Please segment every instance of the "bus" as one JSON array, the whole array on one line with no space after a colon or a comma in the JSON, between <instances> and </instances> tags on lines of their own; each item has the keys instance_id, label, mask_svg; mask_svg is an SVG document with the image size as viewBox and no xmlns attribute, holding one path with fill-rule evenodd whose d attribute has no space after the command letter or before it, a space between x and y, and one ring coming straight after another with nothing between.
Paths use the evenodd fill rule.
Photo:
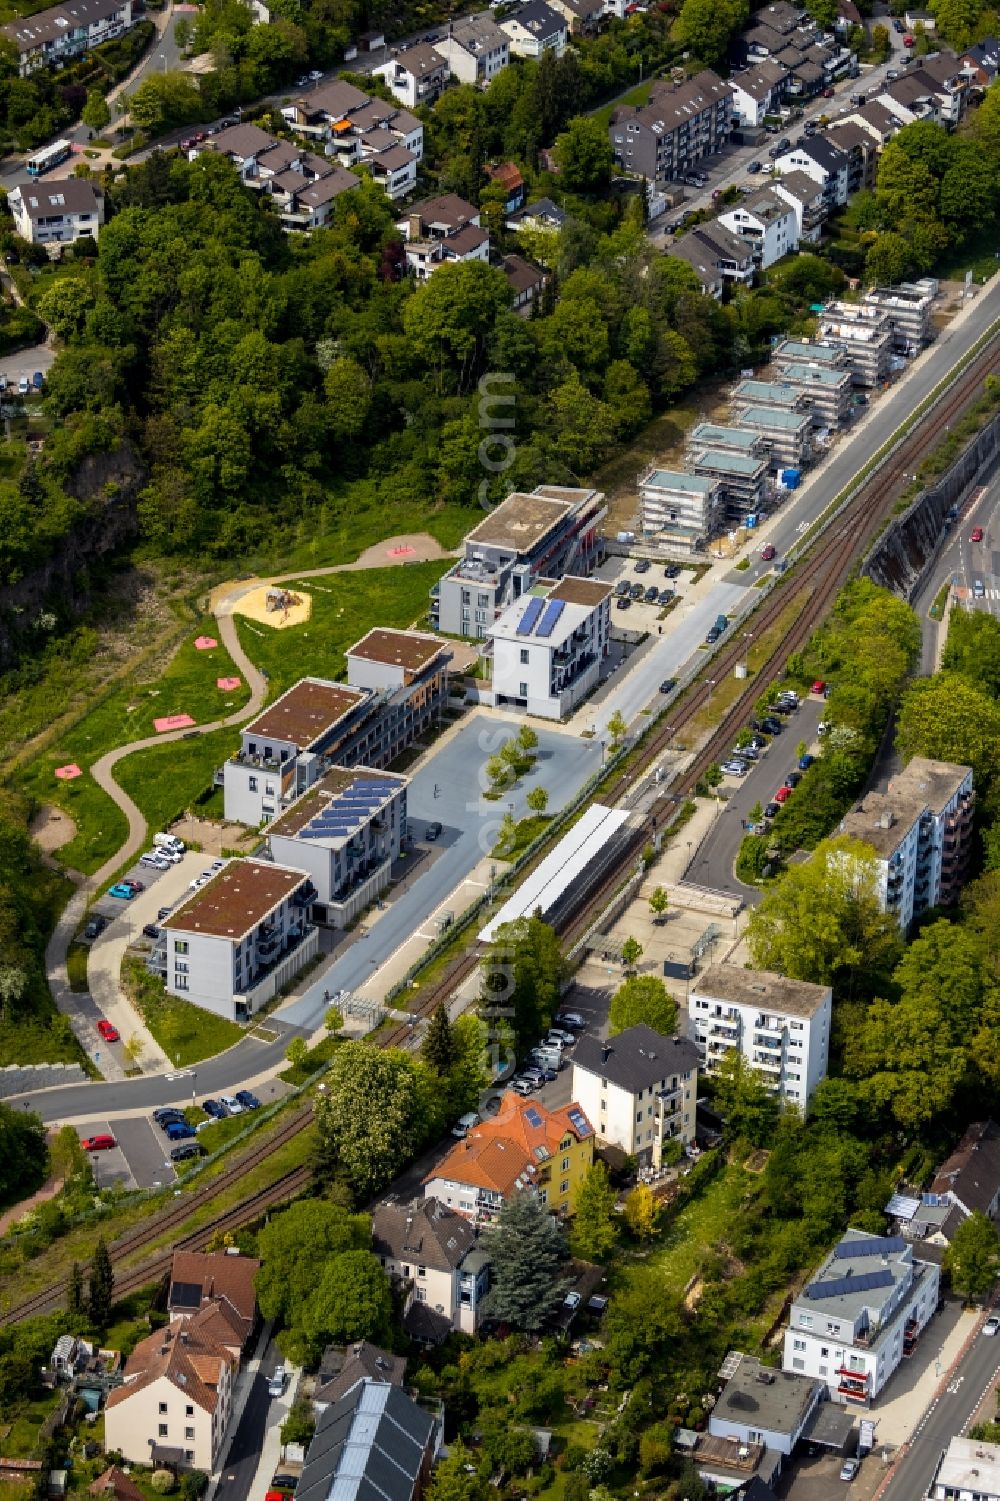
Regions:
<instances>
[{"instance_id":1,"label":"bus","mask_svg":"<svg viewBox=\"0 0 1000 1501\"><path fill-rule=\"evenodd\" d=\"M30 177L38 177L51 170L69 157L72 151L71 142L65 139L60 139L28 158L26 165L26 169Z\"/></svg>"}]
</instances>

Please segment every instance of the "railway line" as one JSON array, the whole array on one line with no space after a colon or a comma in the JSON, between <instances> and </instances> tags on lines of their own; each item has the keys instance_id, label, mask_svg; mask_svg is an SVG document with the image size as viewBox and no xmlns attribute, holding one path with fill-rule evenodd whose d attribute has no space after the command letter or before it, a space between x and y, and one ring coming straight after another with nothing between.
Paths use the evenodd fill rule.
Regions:
<instances>
[{"instance_id":1,"label":"railway line","mask_svg":"<svg viewBox=\"0 0 1000 1501\"><path fill-rule=\"evenodd\" d=\"M997 367L995 335L922 422L909 433L896 453L844 507L781 586L771 592L751 619L757 640L780 621L792 599L803 595L802 610L681 776L666 785L647 815L637 820L618 865L581 893L581 901L560 926L560 936L569 943L583 934L622 883L623 873L713 763L720 760L765 686L779 674L790 655L801 648L828 611L855 562L882 525L906 479L978 393L986 376ZM288 1173L115 1278L119 1297L148 1284L168 1272L174 1249L201 1249L210 1238L253 1222L265 1210L294 1196L309 1184L313 1171L306 1165ZM178 1201L111 1244L112 1256L129 1256L189 1219L194 1207L237 1183L310 1122L312 1111L306 1108L289 1117L277 1134L237 1157L210 1185ZM631 781L652 769L682 730L708 705L713 683L732 675L747 650L740 635L705 663L713 678L694 683L679 705L643 738L629 771ZM426 1018L472 974L481 957L476 943L471 943L418 998L407 1022L377 1035L377 1046L405 1046L417 1021ZM64 1300L63 1285L43 1290L2 1313L11 1324L53 1309ZM623 784L610 799L622 803L628 790Z\"/></svg>"}]
</instances>

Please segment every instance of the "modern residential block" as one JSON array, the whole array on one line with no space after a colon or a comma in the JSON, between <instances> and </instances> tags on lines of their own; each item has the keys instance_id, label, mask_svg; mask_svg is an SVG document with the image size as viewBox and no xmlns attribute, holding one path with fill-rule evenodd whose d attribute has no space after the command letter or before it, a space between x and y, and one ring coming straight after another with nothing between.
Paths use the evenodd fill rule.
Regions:
<instances>
[{"instance_id":1,"label":"modern residential block","mask_svg":"<svg viewBox=\"0 0 1000 1501\"><path fill-rule=\"evenodd\" d=\"M942 1451L928 1493L929 1501L1000 1501L1000 1446L981 1440L958 1436L951 1439L946 1450Z\"/></svg>"},{"instance_id":2,"label":"modern residential block","mask_svg":"<svg viewBox=\"0 0 1000 1501\"><path fill-rule=\"evenodd\" d=\"M793 1303L785 1335L782 1368L824 1381L830 1400L870 1407L904 1359L913 1353L921 1333L936 1310L939 1290L939 1266L916 1258L912 1248L899 1237L880 1237L850 1228Z\"/></svg>"},{"instance_id":3,"label":"modern residential block","mask_svg":"<svg viewBox=\"0 0 1000 1501\"><path fill-rule=\"evenodd\" d=\"M387 766L430 729L439 725L448 698L449 666L453 657L447 642L428 633L375 627L346 651L349 688L375 695L378 710L365 732L364 743L367 760L377 767Z\"/></svg>"},{"instance_id":4,"label":"modern residential block","mask_svg":"<svg viewBox=\"0 0 1000 1501\"><path fill-rule=\"evenodd\" d=\"M846 203L848 196L849 162L846 154L817 134L805 139L778 158L776 164L782 174L801 171L814 180L822 189L824 200L828 208Z\"/></svg>"},{"instance_id":5,"label":"modern residential block","mask_svg":"<svg viewBox=\"0 0 1000 1501\"><path fill-rule=\"evenodd\" d=\"M167 991L232 1021L246 1022L318 953L318 930L306 917L317 893L307 872L254 859L234 860L172 912L164 922L147 964L151 972L163 976Z\"/></svg>"},{"instance_id":6,"label":"modern residential block","mask_svg":"<svg viewBox=\"0 0 1000 1501\"><path fill-rule=\"evenodd\" d=\"M827 306L820 320L820 333L824 341L843 347L847 352L847 361L856 385L875 389L887 380L890 372L894 341L892 329L885 313L877 307L861 304L834 302Z\"/></svg>"},{"instance_id":7,"label":"modern residential block","mask_svg":"<svg viewBox=\"0 0 1000 1501\"><path fill-rule=\"evenodd\" d=\"M719 448L711 448L691 454L692 475L718 483L720 501L726 521L740 520L748 515L759 513L764 506L768 491L768 463L766 458Z\"/></svg>"},{"instance_id":8,"label":"modern residential block","mask_svg":"<svg viewBox=\"0 0 1000 1501\"><path fill-rule=\"evenodd\" d=\"M454 1331L475 1334L481 1319L481 1305L489 1288L489 1257L479 1248L478 1237L468 1219L431 1196L406 1203L393 1200L379 1204L372 1215L372 1250L395 1283L401 1286L405 1297L404 1325L411 1337L427 1343L439 1343Z\"/></svg>"},{"instance_id":9,"label":"modern residential block","mask_svg":"<svg viewBox=\"0 0 1000 1501\"><path fill-rule=\"evenodd\" d=\"M533 1188L552 1211L571 1214L579 1185L593 1161L594 1127L576 1102L555 1110L548 1109L540 1099L524 1099L510 1091L503 1096L497 1113L468 1132L424 1178L425 1197L432 1197L477 1223L494 1221L509 1196Z\"/></svg>"},{"instance_id":10,"label":"modern residential block","mask_svg":"<svg viewBox=\"0 0 1000 1501\"><path fill-rule=\"evenodd\" d=\"M763 1076L772 1092L794 1104L805 1115L812 1094L827 1072L832 1005L832 988L796 980L770 972L752 970L729 964L712 965L696 978L689 997L689 1025L692 1038L697 1043L705 1072L712 1073L731 1049L738 1048L746 1061Z\"/></svg>"},{"instance_id":11,"label":"modern residential block","mask_svg":"<svg viewBox=\"0 0 1000 1501\"><path fill-rule=\"evenodd\" d=\"M541 485L529 494L514 491L466 535L463 555L431 590L431 619L446 634L483 639L505 608L528 592L540 578L557 580L567 574L590 575L602 555L598 528L607 513L604 493L590 489ZM506 413L514 397L499 383L484 399L502 423L508 420Z\"/></svg>"},{"instance_id":12,"label":"modern residential block","mask_svg":"<svg viewBox=\"0 0 1000 1501\"><path fill-rule=\"evenodd\" d=\"M699 1049L687 1038L665 1036L640 1023L604 1041L590 1033L580 1037L573 1053L572 1094L596 1129L599 1141L617 1146L644 1166L661 1167L664 1141L677 1140L686 1148L694 1139Z\"/></svg>"},{"instance_id":13,"label":"modern residential block","mask_svg":"<svg viewBox=\"0 0 1000 1501\"><path fill-rule=\"evenodd\" d=\"M798 246L798 231L796 215L792 206L769 188L761 188L719 214L719 222L748 243L751 249L755 265L758 269L766 269L787 254L794 252Z\"/></svg>"},{"instance_id":14,"label":"modern residential block","mask_svg":"<svg viewBox=\"0 0 1000 1501\"><path fill-rule=\"evenodd\" d=\"M598 685L601 667L609 649L611 584L567 575L555 586L546 588L541 583L510 606L488 630L485 658L492 664L489 689L480 691L480 699L497 707L511 705L543 718L563 719Z\"/></svg>"},{"instance_id":15,"label":"modern residential block","mask_svg":"<svg viewBox=\"0 0 1000 1501\"><path fill-rule=\"evenodd\" d=\"M780 380L804 397L815 427L837 429L846 425L851 415L853 383L852 372L847 366L809 360L798 363L782 363L777 366ZM839 348L835 352L846 361L846 350Z\"/></svg>"},{"instance_id":16,"label":"modern residential block","mask_svg":"<svg viewBox=\"0 0 1000 1501\"><path fill-rule=\"evenodd\" d=\"M132 0L74 0L68 4L60 4L3 25L0 30L16 50L19 76L26 77L44 67L61 67L73 58L128 31L140 17L133 14Z\"/></svg>"},{"instance_id":17,"label":"modern residential block","mask_svg":"<svg viewBox=\"0 0 1000 1501\"><path fill-rule=\"evenodd\" d=\"M16 231L24 239L33 244L69 243L88 236L97 241L104 218L104 196L91 181L75 177L63 179L47 177L16 185L8 192L8 205L14 218Z\"/></svg>"},{"instance_id":18,"label":"modern residential block","mask_svg":"<svg viewBox=\"0 0 1000 1501\"><path fill-rule=\"evenodd\" d=\"M972 842L974 799L972 768L915 757L890 782L886 793L871 792L841 821L840 832L862 841L873 849L877 860L879 897L884 910L895 912L904 931L923 910L955 904L967 874Z\"/></svg>"},{"instance_id":19,"label":"modern residential block","mask_svg":"<svg viewBox=\"0 0 1000 1501\"><path fill-rule=\"evenodd\" d=\"M894 287L872 289L865 294L864 302L885 314L893 331L895 349L918 350L933 337L931 319L934 296L930 290L913 284L903 283Z\"/></svg>"},{"instance_id":20,"label":"modern residential block","mask_svg":"<svg viewBox=\"0 0 1000 1501\"><path fill-rule=\"evenodd\" d=\"M763 451L772 468L790 467L801 468L812 458L812 420L807 411L758 405L741 409L736 415L737 425L757 435L761 442Z\"/></svg>"},{"instance_id":21,"label":"modern residential block","mask_svg":"<svg viewBox=\"0 0 1000 1501\"><path fill-rule=\"evenodd\" d=\"M662 535L676 545L686 545L691 551L718 530L724 515L722 486L717 478L699 476L681 471L653 468L638 481L642 531L645 536Z\"/></svg>"}]
</instances>

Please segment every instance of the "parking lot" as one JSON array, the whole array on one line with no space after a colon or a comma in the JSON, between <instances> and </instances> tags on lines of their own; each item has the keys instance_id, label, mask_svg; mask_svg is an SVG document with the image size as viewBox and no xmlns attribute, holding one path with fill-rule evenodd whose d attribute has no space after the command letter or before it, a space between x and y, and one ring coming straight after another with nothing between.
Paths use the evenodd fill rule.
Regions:
<instances>
[{"instance_id":1,"label":"parking lot","mask_svg":"<svg viewBox=\"0 0 1000 1501\"><path fill-rule=\"evenodd\" d=\"M633 558L612 556L604 560L597 571L597 577L618 587L622 581L627 582L633 592L640 587L644 593L655 588L658 598L651 602L634 598L625 609L617 597L613 603L612 624L624 630L655 635L662 632L664 622L677 607L673 600L681 600L697 576L693 567L681 565L666 565ZM667 566L680 568L677 577L667 578L664 571ZM663 601L659 596L666 591L671 591Z\"/></svg>"},{"instance_id":2,"label":"parking lot","mask_svg":"<svg viewBox=\"0 0 1000 1501\"><path fill-rule=\"evenodd\" d=\"M141 1115L119 1119L113 1122L98 1119L86 1121L77 1127L81 1141L100 1134L112 1134L117 1144L113 1149L99 1150L88 1154L98 1186L102 1189L118 1186L126 1188L147 1188L172 1183L177 1175L169 1159L170 1143L149 1117Z\"/></svg>"}]
</instances>

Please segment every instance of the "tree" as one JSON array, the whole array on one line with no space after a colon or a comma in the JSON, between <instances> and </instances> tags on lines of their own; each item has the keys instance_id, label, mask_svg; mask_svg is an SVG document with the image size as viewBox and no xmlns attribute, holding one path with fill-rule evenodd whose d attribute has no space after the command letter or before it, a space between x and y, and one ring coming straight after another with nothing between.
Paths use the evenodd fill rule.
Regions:
<instances>
[{"instance_id":1,"label":"tree","mask_svg":"<svg viewBox=\"0 0 1000 1501\"><path fill-rule=\"evenodd\" d=\"M494 792L501 790L510 783L513 777L513 772L509 762L500 755L496 754L488 758L485 769L487 777Z\"/></svg>"},{"instance_id":2,"label":"tree","mask_svg":"<svg viewBox=\"0 0 1000 1501\"><path fill-rule=\"evenodd\" d=\"M183 52L187 47L191 39L191 25L187 18L182 16L174 23L174 37L175 43L178 49Z\"/></svg>"},{"instance_id":3,"label":"tree","mask_svg":"<svg viewBox=\"0 0 1000 1501\"><path fill-rule=\"evenodd\" d=\"M509 286L502 272L481 262L444 263L410 298L403 308L403 327L415 354L435 372L438 392L444 393L447 373L456 376L458 392L468 391L477 375L495 322L510 302Z\"/></svg>"},{"instance_id":4,"label":"tree","mask_svg":"<svg viewBox=\"0 0 1000 1501\"><path fill-rule=\"evenodd\" d=\"M512 813L508 811L503 815L498 833L497 850L509 851L515 843L517 838L517 823Z\"/></svg>"},{"instance_id":5,"label":"tree","mask_svg":"<svg viewBox=\"0 0 1000 1501\"><path fill-rule=\"evenodd\" d=\"M309 1049L305 1039L300 1036L295 1036L288 1044L285 1054L288 1063L297 1069L307 1061Z\"/></svg>"},{"instance_id":6,"label":"tree","mask_svg":"<svg viewBox=\"0 0 1000 1501\"><path fill-rule=\"evenodd\" d=\"M504 1205L496 1225L483 1233L483 1241L491 1261L492 1285L482 1309L489 1317L529 1333L541 1329L560 1304L566 1289L560 1272L567 1256L566 1244L561 1230L536 1193L528 1190L516 1194Z\"/></svg>"},{"instance_id":7,"label":"tree","mask_svg":"<svg viewBox=\"0 0 1000 1501\"><path fill-rule=\"evenodd\" d=\"M525 753L532 753L538 746L538 736L536 731L529 725L525 723L520 726L516 739L519 746Z\"/></svg>"},{"instance_id":8,"label":"tree","mask_svg":"<svg viewBox=\"0 0 1000 1501\"><path fill-rule=\"evenodd\" d=\"M88 1290L88 1312L91 1322L100 1330L106 1329L110 1322L114 1283L114 1275L109 1253L102 1237L97 1243L90 1267Z\"/></svg>"},{"instance_id":9,"label":"tree","mask_svg":"<svg viewBox=\"0 0 1000 1501\"><path fill-rule=\"evenodd\" d=\"M623 965L627 971L635 968L644 951L643 947L639 941L630 935L622 944L621 955Z\"/></svg>"},{"instance_id":10,"label":"tree","mask_svg":"<svg viewBox=\"0 0 1000 1501\"><path fill-rule=\"evenodd\" d=\"M746 21L749 11L747 0L684 0L674 31L677 40L692 51L697 59L708 67L723 61L732 39Z\"/></svg>"},{"instance_id":11,"label":"tree","mask_svg":"<svg viewBox=\"0 0 1000 1501\"><path fill-rule=\"evenodd\" d=\"M666 915L669 905L669 899L664 886L658 885L654 889L649 898L649 908L655 922L660 923Z\"/></svg>"},{"instance_id":12,"label":"tree","mask_svg":"<svg viewBox=\"0 0 1000 1501\"><path fill-rule=\"evenodd\" d=\"M140 1034L134 1032L122 1045L125 1058L133 1068L137 1068L141 1060L144 1048L144 1043Z\"/></svg>"},{"instance_id":13,"label":"tree","mask_svg":"<svg viewBox=\"0 0 1000 1501\"><path fill-rule=\"evenodd\" d=\"M624 1206L625 1219L631 1233L641 1242L649 1240L656 1230L662 1207L648 1183L638 1183L626 1196Z\"/></svg>"},{"instance_id":14,"label":"tree","mask_svg":"<svg viewBox=\"0 0 1000 1501\"><path fill-rule=\"evenodd\" d=\"M615 748L626 738L628 731L627 723L620 711L616 710L609 718L607 728L612 738L612 747Z\"/></svg>"},{"instance_id":15,"label":"tree","mask_svg":"<svg viewBox=\"0 0 1000 1501\"><path fill-rule=\"evenodd\" d=\"M68 340L78 333L89 309L93 303L93 297L87 284L82 277L66 277L52 283L38 301L38 313L61 339Z\"/></svg>"},{"instance_id":16,"label":"tree","mask_svg":"<svg viewBox=\"0 0 1000 1501\"><path fill-rule=\"evenodd\" d=\"M328 1342L349 1343L360 1340L385 1338L389 1330L392 1311L392 1301L388 1277L375 1256L368 1250L346 1251L327 1263L303 1312L302 1327L316 1358Z\"/></svg>"},{"instance_id":17,"label":"tree","mask_svg":"<svg viewBox=\"0 0 1000 1501\"><path fill-rule=\"evenodd\" d=\"M316 1287L320 1270L332 1259L347 1251L368 1248L372 1239L368 1216L354 1214L331 1202L314 1198L299 1200L271 1218L258 1234L257 1249L262 1263L255 1282L258 1303L264 1317L291 1327L300 1323L303 1311Z\"/></svg>"},{"instance_id":18,"label":"tree","mask_svg":"<svg viewBox=\"0 0 1000 1501\"><path fill-rule=\"evenodd\" d=\"M579 116L571 120L565 131L556 138L554 149L563 184L567 191L587 195L597 195L605 191L610 181L612 164L612 153L607 131L602 122L594 116Z\"/></svg>"},{"instance_id":19,"label":"tree","mask_svg":"<svg viewBox=\"0 0 1000 1501\"><path fill-rule=\"evenodd\" d=\"M451 1025L446 1006L440 1001L432 1014L425 1036L421 1045L421 1056L425 1062L439 1074L445 1074L454 1060L455 1052Z\"/></svg>"},{"instance_id":20,"label":"tree","mask_svg":"<svg viewBox=\"0 0 1000 1501\"><path fill-rule=\"evenodd\" d=\"M715 1102L726 1124L727 1134L730 1139L744 1138L759 1147L769 1143L779 1115L779 1104L770 1092L764 1075L749 1064L738 1048L731 1048L725 1055L714 1076Z\"/></svg>"},{"instance_id":21,"label":"tree","mask_svg":"<svg viewBox=\"0 0 1000 1501\"><path fill-rule=\"evenodd\" d=\"M417 1062L398 1049L377 1050L361 1042L347 1041L338 1049L326 1079L326 1092L314 1102L314 1115L318 1132L320 1164L328 1170L340 1168L346 1171L357 1194L363 1199L378 1191L421 1146L429 1128L429 1102Z\"/></svg>"},{"instance_id":22,"label":"tree","mask_svg":"<svg viewBox=\"0 0 1000 1501\"><path fill-rule=\"evenodd\" d=\"M342 1012L337 1006L331 1006L327 1008L324 1020L324 1027L326 1031L332 1035L336 1035L343 1029L344 1023L344 1017Z\"/></svg>"},{"instance_id":23,"label":"tree","mask_svg":"<svg viewBox=\"0 0 1000 1501\"><path fill-rule=\"evenodd\" d=\"M566 962L554 930L539 917L519 919L498 929L482 966L482 987L479 1012L487 1023L511 1022L518 1041L536 1038L547 1030L553 1019L567 972Z\"/></svg>"},{"instance_id":24,"label":"tree","mask_svg":"<svg viewBox=\"0 0 1000 1501\"><path fill-rule=\"evenodd\" d=\"M987 795L996 776L1000 751L1000 707L985 693L956 673L942 671L929 678L917 679L907 690L900 706L896 739L897 747L906 761L916 755L972 766L976 783Z\"/></svg>"},{"instance_id":25,"label":"tree","mask_svg":"<svg viewBox=\"0 0 1000 1501\"><path fill-rule=\"evenodd\" d=\"M488 1481L480 1475L476 1461L478 1457L475 1451L468 1449L459 1439L449 1445L446 1458L437 1463L432 1471L429 1489L429 1501L488 1501L489 1491Z\"/></svg>"},{"instance_id":26,"label":"tree","mask_svg":"<svg viewBox=\"0 0 1000 1501\"><path fill-rule=\"evenodd\" d=\"M85 1309L84 1281L81 1269L78 1263L74 1261L71 1268L67 1290L67 1310L71 1318L80 1319L84 1315Z\"/></svg>"},{"instance_id":27,"label":"tree","mask_svg":"<svg viewBox=\"0 0 1000 1501\"><path fill-rule=\"evenodd\" d=\"M1000 1242L995 1224L984 1214L977 1210L961 1223L954 1232L944 1258L944 1267L951 1275L953 1286L969 1300L984 1296L989 1292L1000 1273Z\"/></svg>"},{"instance_id":28,"label":"tree","mask_svg":"<svg viewBox=\"0 0 1000 1501\"><path fill-rule=\"evenodd\" d=\"M747 939L753 966L805 981L834 985L841 994L864 988L871 992L896 961L901 942L896 918L880 909L875 851L860 841L839 837L820 842L809 860L789 866L778 881L766 891L747 924Z\"/></svg>"},{"instance_id":29,"label":"tree","mask_svg":"<svg viewBox=\"0 0 1000 1501\"><path fill-rule=\"evenodd\" d=\"M549 796L547 790L540 786L532 789L527 795L526 800L527 805L534 813L541 815L546 812Z\"/></svg>"},{"instance_id":30,"label":"tree","mask_svg":"<svg viewBox=\"0 0 1000 1501\"><path fill-rule=\"evenodd\" d=\"M888 231L878 234L870 244L865 257L865 279L872 284L893 285L905 279L913 263L912 251L906 239L896 232Z\"/></svg>"},{"instance_id":31,"label":"tree","mask_svg":"<svg viewBox=\"0 0 1000 1501\"><path fill-rule=\"evenodd\" d=\"M617 1242L619 1230L615 1214L616 1194L610 1183L606 1166L598 1161L591 1165L581 1183L575 1199L571 1238L574 1253L585 1260L601 1262L610 1256Z\"/></svg>"},{"instance_id":32,"label":"tree","mask_svg":"<svg viewBox=\"0 0 1000 1501\"><path fill-rule=\"evenodd\" d=\"M609 1012L609 1029L612 1037L635 1025L643 1024L666 1036L674 1035L677 1028L678 1009L661 978L653 975L631 976L620 986L612 1000Z\"/></svg>"},{"instance_id":33,"label":"tree","mask_svg":"<svg viewBox=\"0 0 1000 1501\"><path fill-rule=\"evenodd\" d=\"M99 89L90 89L87 94L86 102L81 113L82 122L91 130L99 134L103 131L110 121L110 111L104 95Z\"/></svg>"}]
</instances>

